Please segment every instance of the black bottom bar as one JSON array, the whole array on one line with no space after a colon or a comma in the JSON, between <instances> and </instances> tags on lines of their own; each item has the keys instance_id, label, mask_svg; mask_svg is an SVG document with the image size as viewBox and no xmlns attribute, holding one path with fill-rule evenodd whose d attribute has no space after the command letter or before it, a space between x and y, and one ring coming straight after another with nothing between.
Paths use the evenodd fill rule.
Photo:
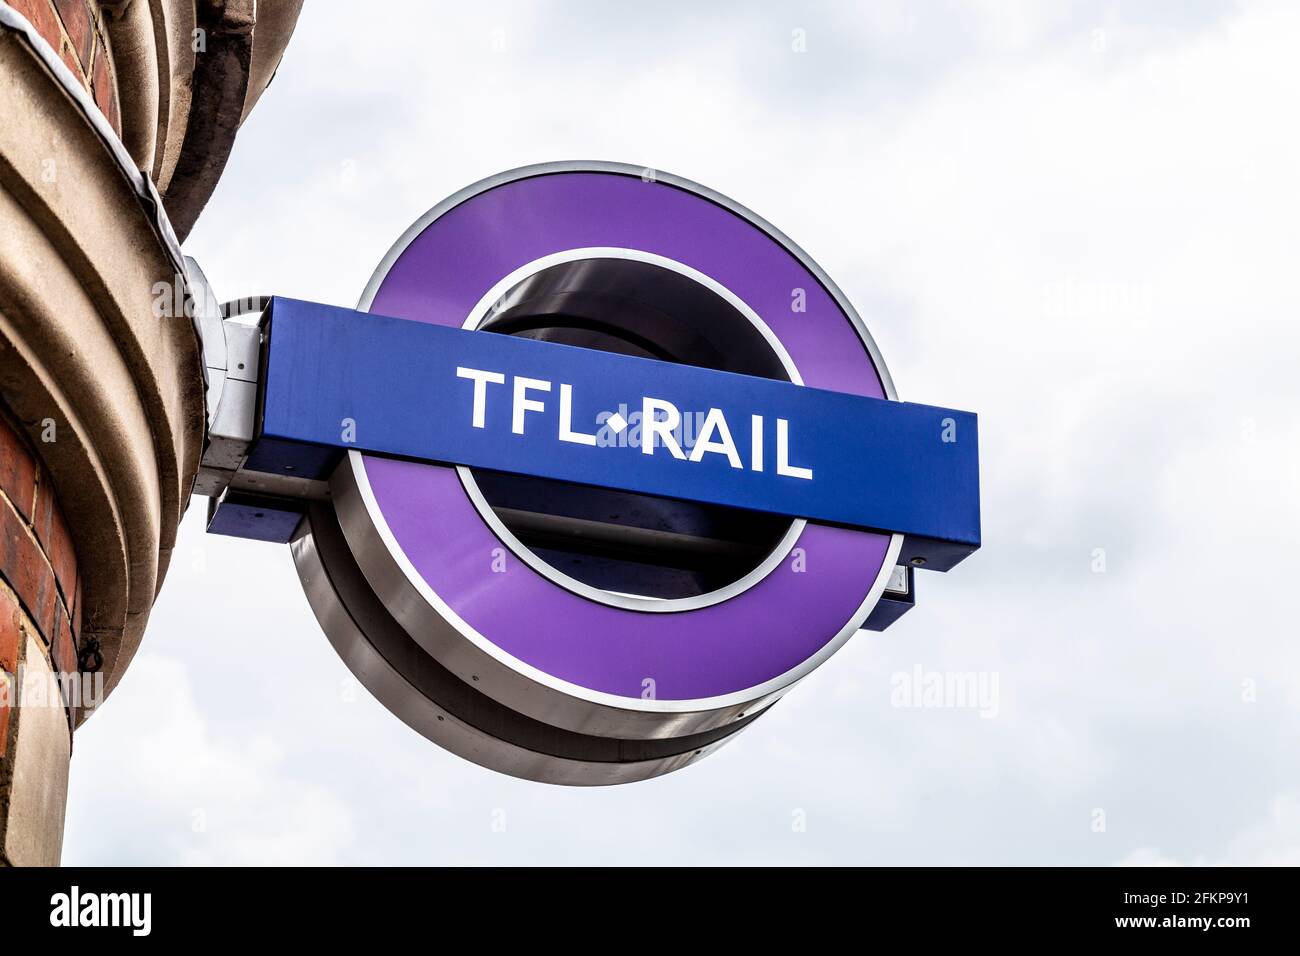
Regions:
<instances>
[{"instance_id":1,"label":"black bottom bar","mask_svg":"<svg viewBox=\"0 0 1300 956\"><path fill-rule=\"evenodd\" d=\"M924 952L932 943L954 941L984 949L1011 941L1111 939L1151 944L1212 940L1219 949L1260 938L1290 940L1295 928L1294 871L1219 869L901 869L818 872L696 869L636 870L411 870L89 870L5 871L0 874L6 943L34 934L78 935L78 943L133 937L130 914L140 915L144 900L117 897L120 927L55 927L73 885L84 908L87 895L150 893L148 939L172 942L200 937L209 944L228 938L259 949L268 941L337 942L352 938L420 940L432 949L474 935L477 945L495 947L515 933L531 935L534 946L572 948L615 945L650 933L656 949L683 945L673 914L691 913L693 948L710 929L735 943L790 933L809 941L842 939L864 949L889 941L915 944ZM716 908L722 886L732 903Z\"/></svg>"}]
</instances>

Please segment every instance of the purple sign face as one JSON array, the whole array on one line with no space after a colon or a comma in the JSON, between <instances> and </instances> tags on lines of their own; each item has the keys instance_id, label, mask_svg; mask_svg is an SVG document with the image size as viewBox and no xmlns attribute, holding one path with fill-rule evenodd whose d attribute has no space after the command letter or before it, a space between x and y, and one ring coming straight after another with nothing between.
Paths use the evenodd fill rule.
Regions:
<instances>
[{"instance_id":1,"label":"purple sign face","mask_svg":"<svg viewBox=\"0 0 1300 956\"><path fill-rule=\"evenodd\" d=\"M337 495L341 524L367 578L420 646L483 693L530 717L577 732L601 734L632 726L651 737L719 725L765 705L827 658L857 630L883 591L900 545L888 535L795 521L764 561L729 587L687 599L660 599L598 589L575 582L518 541L492 513L468 470L353 454L344 465L356 494ZM509 289L553 264L626 260L663 265L723 296L770 342L791 380L815 387L881 398L894 397L867 333L844 300L798 249L761 221L703 190L618 167L589 164L583 167L559 166L502 177L444 204L412 228L376 273L360 308L405 319L478 327Z\"/></svg>"}]
</instances>

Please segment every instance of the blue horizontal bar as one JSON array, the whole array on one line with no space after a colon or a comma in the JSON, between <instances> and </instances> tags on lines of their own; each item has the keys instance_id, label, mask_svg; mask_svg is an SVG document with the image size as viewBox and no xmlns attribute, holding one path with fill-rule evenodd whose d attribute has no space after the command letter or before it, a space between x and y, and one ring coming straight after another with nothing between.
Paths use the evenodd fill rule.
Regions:
<instances>
[{"instance_id":1,"label":"blue horizontal bar","mask_svg":"<svg viewBox=\"0 0 1300 956\"><path fill-rule=\"evenodd\" d=\"M942 542L958 561L980 544L977 417L971 412L831 392L784 382L501 335L422 323L278 297L271 304L260 435L245 468L325 478L343 449L497 470L906 534L912 540ZM658 440L647 454L637 426L647 398L667 404L647 408L660 421L676 410L685 421L671 442ZM482 421L474 421L477 394Z\"/></svg>"}]
</instances>

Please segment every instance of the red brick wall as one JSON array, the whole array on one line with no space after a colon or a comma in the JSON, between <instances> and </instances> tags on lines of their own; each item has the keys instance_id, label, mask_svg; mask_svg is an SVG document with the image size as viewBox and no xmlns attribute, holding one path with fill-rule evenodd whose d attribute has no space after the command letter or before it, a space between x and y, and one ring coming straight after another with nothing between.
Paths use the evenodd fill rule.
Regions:
<instances>
[{"instance_id":1,"label":"red brick wall","mask_svg":"<svg viewBox=\"0 0 1300 956\"><path fill-rule=\"evenodd\" d=\"M49 478L24 438L0 414L0 680L8 683L10 693L0 695L0 759L7 752L10 714L22 632L35 629L56 673L77 674L81 615L77 561L72 542ZM69 706L68 715L70 727L76 716Z\"/></svg>"},{"instance_id":2,"label":"red brick wall","mask_svg":"<svg viewBox=\"0 0 1300 956\"><path fill-rule=\"evenodd\" d=\"M23 15L59 55L71 71L81 82L120 137L121 121L116 81L99 4L90 0L6 0L19 14Z\"/></svg>"}]
</instances>

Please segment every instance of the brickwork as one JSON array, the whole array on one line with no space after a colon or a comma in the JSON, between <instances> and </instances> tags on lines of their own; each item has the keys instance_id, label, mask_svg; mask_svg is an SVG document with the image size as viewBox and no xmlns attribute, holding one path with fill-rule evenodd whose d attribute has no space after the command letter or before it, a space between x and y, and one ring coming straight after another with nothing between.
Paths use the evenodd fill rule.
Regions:
<instances>
[{"instance_id":1,"label":"brickwork","mask_svg":"<svg viewBox=\"0 0 1300 956\"><path fill-rule=\"evenodd\" d=\"M0 678L12 684L22 632L38 636L45 656L56 673L76 673L81 629L76 556L68 530L49 478L24 438L4 417L0 417L0 666L6 676ZM0 726L7 728L13 694L3 694L0 703ZM0 733L0 759L7 751L7 733ZM70 727L76 714L68 707Z\"/></svg>"},{"instance_id":2,"label":"brickwork","mask_svg":"<svg viewBox=\"0 0 1300 956\"><path fill-rule=\"evenodd\" d=\"M59 55L65 64L80 81L116 132L121 136L121 119L115 72L112 63L111 49L103 23L103 14L99 4L90 0L6 0L19 14L23 15Z\"/></svg>"}]
</instances>

